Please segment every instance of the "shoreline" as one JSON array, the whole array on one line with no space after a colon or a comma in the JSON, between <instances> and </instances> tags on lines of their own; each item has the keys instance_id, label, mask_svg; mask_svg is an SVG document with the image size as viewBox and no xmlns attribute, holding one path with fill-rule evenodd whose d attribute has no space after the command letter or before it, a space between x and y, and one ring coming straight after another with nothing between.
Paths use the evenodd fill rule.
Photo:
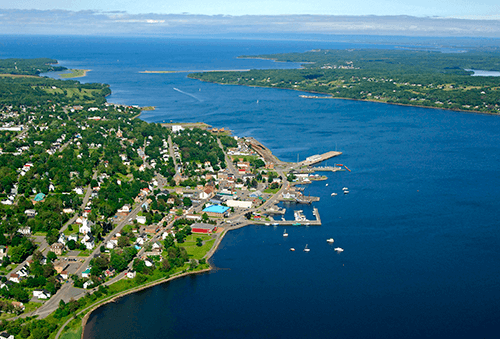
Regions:
<instances>
[{"instance_id":1,"label":"shoreline","mask_svg":"<svg viewBox=\"0 0 500 339\"><path fill-rule=\"evenodd\" d=\"M157 285L172 281L176 279L198 274L208 273L217 269L209 263L210 267L202 270L189 272L185 272L174 276L169 277L165 279L161 279L142 286L139 286L133 289L123 292L100 304L95 306L90 310L86 312L82 319L82 330L81 339L84 339L85 328L87 324L89 318L92 313L99 308L110 303L114 302L120 298L137 292L157 286ZM249 226L254 224L249 223L247 224L243 224L233 228L229 228L224 230L221 234L216 240L213 246L207 253L204 259L209 260L215 253L224 238L229 231L239 229L243 227ZM69 322L74 318L68 320L68 324ZM65 328L66 326L62 327Z\"/></svg>"},{"instance_id":2,"label":"shoreline","mask_svg":"<svg viewBox=\"0 0 500 339\"><path fill-rule=\"evenodd\" d=\"M332 99L345 100L360 101L378 103L383 104L413 107L442 110L453 112L467 113L484 114L488 115L499 116L500 113L486 112L470 110L454 109L437 107L429 106L417 105L398 103L391 103L387 102L368 99L360 99L341 97L334 97L328 93L313 91L309 91L301 89L287 88L283 88L264 86L253 85L237 84L227 84L206 80L195 78L190 79L195 79L203 82L219 84L220 85L225 85L240 86L258 88L266 88L284 90L288 90L300 92L325 95L330 97L320 98L317 99ZM303 98L306 99L316 99L314 98Z\"/></svg>"}]
</instances>

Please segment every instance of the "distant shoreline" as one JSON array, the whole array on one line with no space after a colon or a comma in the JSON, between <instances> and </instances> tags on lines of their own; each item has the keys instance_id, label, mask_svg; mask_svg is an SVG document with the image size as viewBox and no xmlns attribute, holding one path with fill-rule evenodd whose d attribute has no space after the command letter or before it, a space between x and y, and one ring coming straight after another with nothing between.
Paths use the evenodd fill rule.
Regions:
<instances>
[{"instance_id":1,"label":"distant shoreline","mask_svg":"<svg viewBox=\"0 0 500 339\"><path fill-rule=\"evenodd\" d=\"M186 70L166 71L151 71L145 70L146 71L141 71L138 73L149 74L164 74L185 73L190 73L211 72L247 72L251 70L249 69L232 69L228 70Z\"/></svg>"},{"instance_id":2,"label":"distant shoreline","mask_svg":"<svg viewBox=\"0 0 500 339\"><path fill-rule=\"evenodd\" d=\"M249 87L262 88L276 89L283 90L289 90L323 95L326 97L316 98L303 98L306 99L332 99L347 100L369 102L384 104L421 108L432 109L444 110L452 112L472 113L489 115L498 116L499 114L495 113L470 110L456 109L445 108L419 105L398 103L373 100L374 99L359 99L344 97L335 97L330 94L322 92L309 91L302 89L285 88L281 88L265 86L252 85L240 84L228 84L220 83L213 81L205 80L193 77L192 79L195 79L203 82L214 83L221 85L228 85Z\"/></svg>"}]
</instances>

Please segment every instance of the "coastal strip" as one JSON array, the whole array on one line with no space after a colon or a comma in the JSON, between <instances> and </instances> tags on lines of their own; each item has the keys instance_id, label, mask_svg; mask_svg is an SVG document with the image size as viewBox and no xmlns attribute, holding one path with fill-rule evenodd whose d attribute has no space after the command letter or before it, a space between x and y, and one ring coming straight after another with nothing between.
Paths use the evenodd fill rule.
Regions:
<instances>
[{"instance_id":1,"label":"coastal strip","mask_svg":"<svg viewBox=\"0 0 500 339\"><path fill-rule=\"evenodd\" d=\"M66 79L75 78L85 77L90 70L88 69L69 69L70 73L66 73L60 74L60 78Z\"/></svg>"},{"instance_id":2,"label":"coastal strip","mask_svg":"<svg viewBox=\"0 0 500 339\"><path fill-rule=\"evenodd\" d=\"M249 69L231 69L227 70L185 70L165 71L151 71L145 70L146 71L141 71L138 73L149 74L163 74L184 73L188 73L209 72L247 72L251 70Z\"/></svg>"}]
</instances>

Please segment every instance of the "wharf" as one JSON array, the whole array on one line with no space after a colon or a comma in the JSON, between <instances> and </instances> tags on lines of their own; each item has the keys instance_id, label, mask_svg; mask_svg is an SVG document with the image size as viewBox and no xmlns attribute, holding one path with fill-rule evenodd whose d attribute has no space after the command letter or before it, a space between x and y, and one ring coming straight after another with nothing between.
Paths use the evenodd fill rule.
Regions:
<instances>
[{"instance_id":1,"label":"wharf","mask_svg":"<svg viewBox=\"0 0 500 339\"><path fill-rule=\"evenodd\" d=\"M303 161L298 164L300 165L307 166L311 166L313 165L329 159L333 157L338 156L342 154L342 152L332 151L326 153L319 155L321 154L314 155L307 158Z\"/></svg>"}]
</instances>

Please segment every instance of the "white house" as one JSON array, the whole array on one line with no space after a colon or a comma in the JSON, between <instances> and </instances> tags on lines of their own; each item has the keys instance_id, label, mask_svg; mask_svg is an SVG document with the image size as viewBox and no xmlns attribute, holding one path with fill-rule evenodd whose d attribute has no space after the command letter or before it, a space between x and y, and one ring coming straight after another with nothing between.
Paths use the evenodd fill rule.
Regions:
<instances>
[{"instance_id":1,"label":"white house","mask_svg":"<svg viewBox=\"0 0 500 339\"><path fill-rule=\"evenodd\" d=\"M81 241L86 247L86 249L91 250L95 247L95 242L94 238L91 233L87 233L83 238Z\"/></svg>"},{"instance_id":2,"label":"white house","mask_svg":"<svg viewBox=\"0 0 500 339\"><path fill-rule=\"evenodd\" d=\"M77 193L75 194L82 195L84 194L84 189L81 187L77 187L73 190Z\"/></svg>"},{"instance_id":3,"label":"white house","mask_svg":"<svg viewBox=\"0 0 500 339\"><path fill-rule=\"evenodd\" d=\"M20 282L19 275L15 273L11 273L9 276L9 281L16 283L19 283Z\"/></svg>"},{"instance_id":4,"label":"white house","mask_svg":"<svg viewBox=\"0 0 500 339\"><path fill-rule=\"evenodd\" d=\"M44 289L42 290L34 290L33 292L33 296L38 298L39 299L47 299L51 297L51 293Z\"/></svg>"},{"instance_id":5,"label":"white house","mask_svg":"<svg viewBox=\"0 0 500 339\"><path fill-rule=\"evenodd\" d=\"M145 224L146 222L146 217L144 216L137 216L136 218L137 222L141 224Z\"/></svg>"},{"instance_id":6,"label":"white house","mask_svg":"<svg viewBox=\"0 0 500 339\"><path fill-rule=\"evenodd\" d=\"M90 279L89 281L87 281L83 284L83 288L86 289L87 289L94 284L93 283Z\"/></svg>"},{"instance_id":7,"label":"white house","mask_svg":"<svg viewBox=\"0 0 500 339\"><path fill-rule=\"evenodd\" d=\"M88 268L81 273L82 278L86 278L90 277L90 268Z\"/></svg>"},{"instance_id":8,"label":"white house","mask_svg":"<svg viewBox=\"0 0 500 339\"><path fill-rule=\"evenodd\" d=\"M129 271L126 273L126 277L130 279L134 278L136 276L136 272L134 271Z\"/></svg>"}]
</instances>

